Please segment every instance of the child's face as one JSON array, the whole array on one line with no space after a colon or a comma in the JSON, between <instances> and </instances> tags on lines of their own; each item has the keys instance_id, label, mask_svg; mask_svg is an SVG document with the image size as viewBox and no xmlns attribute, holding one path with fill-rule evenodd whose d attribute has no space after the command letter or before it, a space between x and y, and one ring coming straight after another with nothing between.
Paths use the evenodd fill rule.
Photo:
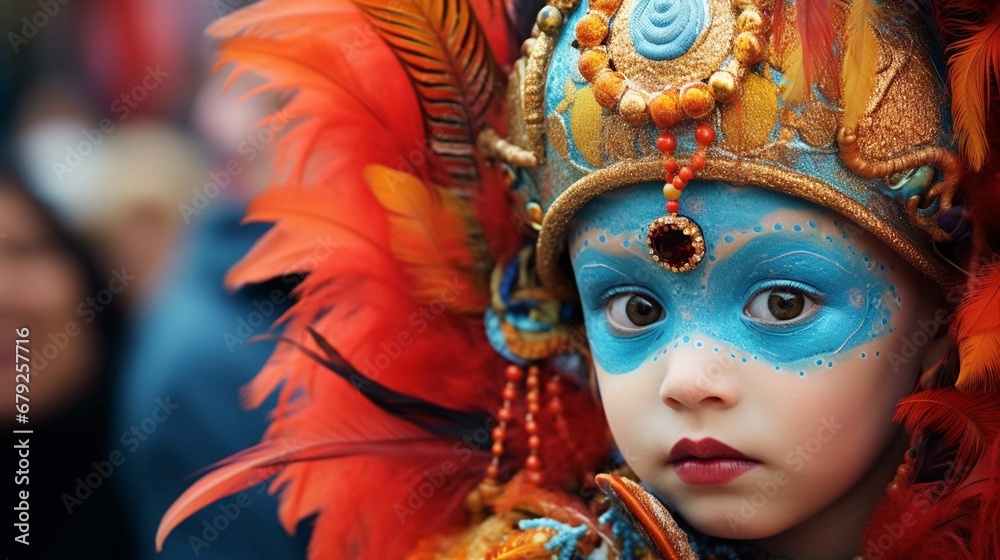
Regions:
<instances>
[{"instance_id":1,"label":"child's face","mask_svg":"<svg viewBox=\"0 0 1000 560\"><path fill-rule=\"evenodd\" d=\"M775 535L804 522L867 483L883 489L888 480L870 481L874 473L882 477L882 464L899 465L903 454L893 446L901 434L891 420L896 402L913 390L925 347L943 326L944 309L937 314L937 292L911 266L875 238L830 210L766 189L697 182L684 191L680 211L701 225L707 246L705 259L694 271L676 274L665 270L646 253L647 224L665 213L660 184L642 184L603 195L578 213L569 245L603 403L618 447L639 477L700 531L722 537L756 539ZM730 453L704 444L709 438L733 449Z\"/></svg>"}]
</instances>

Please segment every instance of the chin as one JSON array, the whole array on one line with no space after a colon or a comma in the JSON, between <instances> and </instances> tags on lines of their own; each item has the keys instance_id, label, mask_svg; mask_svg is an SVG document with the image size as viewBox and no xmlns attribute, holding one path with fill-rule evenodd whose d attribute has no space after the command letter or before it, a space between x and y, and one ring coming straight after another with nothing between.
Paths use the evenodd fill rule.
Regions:
<instances>
[{"instance_id":1,"label":"chin","mask_svg":"<svg viewBox=\"0 0 1000 560\"><path fill-rule=\"evenodd\" d=\"M768 538L783 532L793 525L788 519L774 515L781 507L777 504L768 503L759 508L754 507L748 500L733 497L722 500L706 499L697 499L697 504L688 501L674 502L685 505L677 508L676 513L695 529L704 534L725 539L754 540Z\"/></svg>"}]
</instances>

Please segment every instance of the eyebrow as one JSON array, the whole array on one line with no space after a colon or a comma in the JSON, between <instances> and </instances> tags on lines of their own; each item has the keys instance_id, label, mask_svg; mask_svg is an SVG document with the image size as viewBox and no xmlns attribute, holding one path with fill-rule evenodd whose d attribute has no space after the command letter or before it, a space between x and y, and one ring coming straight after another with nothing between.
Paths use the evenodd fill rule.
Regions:
<instances>
[{"instance_id":1,"label":"eyebrow","mask_svg":"<svg viewBox=\"0 0 1000 560\"><path fill-rule=\"evenodd\" d=\"M798 255L804 255L812 258L816 258L824 261L844 272L848 274L852 274L852 271L849 270L840 263L829 257L817 252L800 249L793 250L762 260L754 267L755 269L759 267L778 260Z\"/></svg>"},{"instance_id":2,"label":"eyebrow","mask_svg":"<svg viewBox=\"0 0 1000 560\"><path fill-rule=\"evenodd\" d=\"M596 263L594 264L588 264L581 267L580 270L582 272L591 269L601 268L606 269L610 271L619 275L627 278L629 276L621 271L615 268L603 263Z\"/></svg>"}]
</instances>

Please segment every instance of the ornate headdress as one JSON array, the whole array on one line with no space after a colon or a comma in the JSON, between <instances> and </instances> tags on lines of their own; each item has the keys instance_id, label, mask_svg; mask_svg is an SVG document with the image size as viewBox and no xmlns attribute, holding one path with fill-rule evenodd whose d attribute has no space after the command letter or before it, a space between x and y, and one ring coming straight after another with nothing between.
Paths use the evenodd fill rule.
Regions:
<instances>
[{"instance_id":1,"label":"ornate headdress","mask_svg":"<svg viewBox=\"0 0 1000 560\"><path fill-rule=\"evenodd\" d=\"M612 189L649 181L664 181L665 215L648 225L649 256L677 274L697 267L706 249L699 225L684 215L683 189L694 178L773 189L833 209L869 231L934 280L949 286L969 285L953 334L956 349L923 383L925 390L901 403L898 419L923 443L899 475L885 511L899 513L942 458L958 456L975 470L952 484L926 520L943 542L971 551L995 550L1000 531L984 513L998 502L1000 412L995 393L1000 365L1000 272L987 262L1000 222L993 208L1000 198L997 118L989 112L1000 64L1000 9L987 0L929 3L911 0L552 0L544 7L478 0L265 0L216 22L209 34L222 39L222 60L269 78L264 90L294 93L275 119L298 122L279 145L276 184L250 204L247 220L276 224L227 279L232 287L285 274L304 274L272 360L247 389L248 404L258 407L270 392L281 392L273 424L260 445L221 463L179 499L164 518L157 544L190 512L270 476L282 499L280 519L290 532L305 518L316 516L312 558L532 558L605 546L626 555L639 548L618 519L579 498L609 458L607 428L587 378L586 349L565 268L565 238L572 216L590 200ZM660 554L692 554L666 511L625 478L603 477L601 486L637 524ZM917 558L911 546L893 549L896 558Z\"/></svg>"}]
</instances>

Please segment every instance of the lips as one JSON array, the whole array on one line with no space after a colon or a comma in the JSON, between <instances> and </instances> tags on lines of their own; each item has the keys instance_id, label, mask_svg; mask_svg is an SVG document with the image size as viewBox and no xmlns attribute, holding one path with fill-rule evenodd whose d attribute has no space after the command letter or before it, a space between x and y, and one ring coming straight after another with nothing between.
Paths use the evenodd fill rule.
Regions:
<instances>
[{"instance_id":1,"label":"lips","mask_svg":"<svg viewBox=\"0 0 1000 560\"><path fill-rule=\"evenodd\" d=\"M725 444L711 438L695 441L685 438L674 445L669 455L668 462L683 483L694 485L719 485L728 483L761 464L760 462Z\"/></svg>"}]
</instances>

